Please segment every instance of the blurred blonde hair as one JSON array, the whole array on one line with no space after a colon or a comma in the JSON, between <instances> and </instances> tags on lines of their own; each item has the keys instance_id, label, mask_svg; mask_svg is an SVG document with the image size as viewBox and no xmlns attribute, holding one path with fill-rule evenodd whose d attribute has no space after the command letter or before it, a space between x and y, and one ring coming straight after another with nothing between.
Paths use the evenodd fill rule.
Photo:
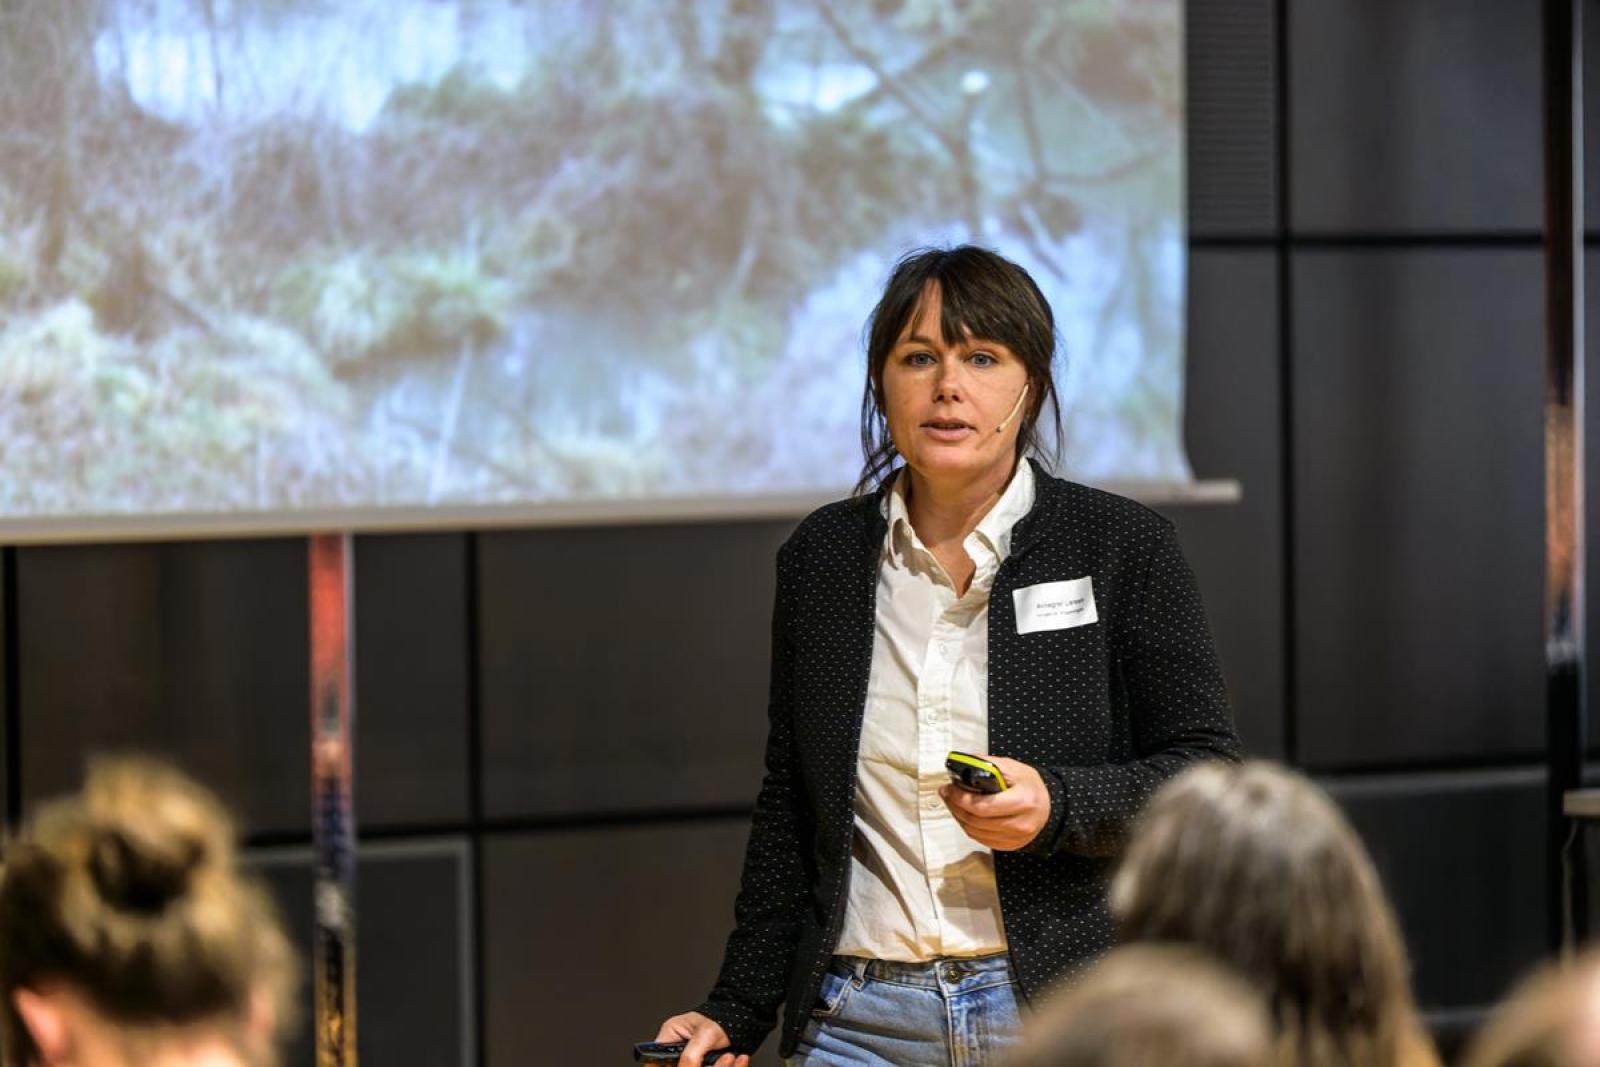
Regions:
<instances>
[{"instance_id":1,"label":"blurred blonde hair","mask_svg":"<svg viewBox=\"0 0 1600 1067\"><path fill-rule=\"evenodd\" d=\"M213 794L172 768L151 760L126 757L93 761L83 792L44 805L8 849L0 889L0 1038L7 1063L20 1066L37 1062L38 1052L16 1009L15 992L58 984L71 988L123 1033L130 1051L200 1028L224 1037L253 1063L274 1063L273 1051L247 1039L253 1022L265 1015L278 1032L291 1023L295 957L266 892L238 870L233 823Z\"/></svg>"},{"instance_id":2,"label":"blurred blonde hair","mask_svg":"<svg viewBox=\"0 0 1600 1067\"><path fill-rule=\"evenodd\" d=\"M1410 1067L1438 1062L1422 1029L1409 986L1408 966L1398 926L1364 846L1333 802L1310 781L1289 769L1262 762L1239 764L1204 763L1186 771L1159 790L1136 825L1111 891L1111 909L1123 939L1171 941L1200 945L1234 967L1263 993L1276 1026L1279 1061L1287 1067Z\"/></svg>"},{"instance_id":3,"label":"blurred blonde hair","mask_svg":"<svg viewBox=\"0 0 1600 1067\"><path fill-rule=\"evenodd\" d=\"M1189 946L1145 944L1117 947L1044 1006L1027 1027L1024 1046L1006 1067L1274 1067L1270 1021L1258 992L1202 951Z\"/></svg>"},{"instance_id":4,"label":"blurred blonde hair","mask_svg":"<svg viewBox=\"0 0 1600 1067\"><path fill-rule=\"evenodd\" d=\"M1600 950L1590 950L1574 960L1545 965L1519 984L1509 999L1497 1008L1470 1047L1464 1067L1600 1067Z\"/></svg>"}]
</instances>

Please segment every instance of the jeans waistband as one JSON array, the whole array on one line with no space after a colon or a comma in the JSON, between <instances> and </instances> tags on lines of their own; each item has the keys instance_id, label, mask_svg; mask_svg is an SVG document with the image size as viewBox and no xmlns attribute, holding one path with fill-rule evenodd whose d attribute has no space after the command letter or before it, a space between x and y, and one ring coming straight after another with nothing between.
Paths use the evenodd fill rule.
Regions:
<instances>
[{"instance_id":1,"label":"jeans waistband","mask_svg":"<svg viewBox=\"0 0 1600 1067\"><path fill-rule=\"evenodd\" d=\"M915 962L883 960L843 955L834 955L832 963L838 973L861 980L868 978L933 989L947 989L980 980L975 984L989 985L1012 980L1010 959L1006 952L980 957L947 957Z\"/></svg>"}]
</instances>

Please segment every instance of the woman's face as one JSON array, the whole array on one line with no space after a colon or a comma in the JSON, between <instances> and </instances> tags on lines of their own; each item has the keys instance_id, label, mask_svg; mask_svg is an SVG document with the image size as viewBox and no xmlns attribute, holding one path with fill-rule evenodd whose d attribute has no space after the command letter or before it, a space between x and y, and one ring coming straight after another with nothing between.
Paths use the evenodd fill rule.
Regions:
<instances>
[{"instance_id":1,"label":"woman's face","mask_svg":"<svg viewBox=\"0 0 1600 1067\"><path fill-rule=\"evenodd\" d=\"M1020 358L1005 345L967 335L948 344L940 339L941 291L931 284L885 361L881 372L884 412L894 445L913 472L934 483L969 482L990 477L1002 485L1011 472L1018 434L1028 406L1028 373Z\"/></svg>"}]
</instances>

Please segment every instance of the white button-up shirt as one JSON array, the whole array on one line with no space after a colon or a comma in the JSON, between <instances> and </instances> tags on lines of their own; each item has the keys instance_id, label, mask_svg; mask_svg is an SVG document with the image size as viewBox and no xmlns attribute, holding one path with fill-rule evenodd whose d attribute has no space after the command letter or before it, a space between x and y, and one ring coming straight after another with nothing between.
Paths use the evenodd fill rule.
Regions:
<instances>
[{"instance_id":1,"label":"white button-up shirt","mask_svg":"<svg viewBox=\"0 0 1600 1067\"><path fill-rule=\"evenodd\" d=\"M987 691L989 595L995 573L1009 552L1011 527L1033 507L1035 479L1027 462L1020 462L1006 490L963 543L977 570L965 595L958 597L953 581L911 528L906 505L907 476L903 470L885 499L889 527L878 576L875 640L859 755L852 868L848 906L836 953L899 961L992 954L1006 950L991 850L968 837L937 792L949 779L944 760L950 750L985 753L988 745Z\"/></svg>"}]
</instances>

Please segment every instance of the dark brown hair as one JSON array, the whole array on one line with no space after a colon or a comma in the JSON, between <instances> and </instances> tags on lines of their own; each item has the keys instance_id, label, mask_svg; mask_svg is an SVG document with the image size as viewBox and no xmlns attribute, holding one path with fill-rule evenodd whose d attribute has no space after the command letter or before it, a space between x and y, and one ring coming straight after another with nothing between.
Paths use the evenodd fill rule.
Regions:
<instances>
[{"instance_id":1,"label":"dark brown hair","mask_svg":"<svg viewBox=\"0 0 1600 1067\"><path fill-rule=\"evenodd\" d=\"M1274 1067L1271 1024L1259 993L1225 967L1193 946L1144 944L1117 947L1048 1003L1029 1022L1023 1048L1005 1064L1012 1067Z\"/></svg>"},{"instance_id":2,"label":"dark brown hair","mask_svg":"<svg viewBox=\"0 0 1600 1067\"><path fill-rule=\"evenodd\" d=\"M1111 892L1111 908L1123 939L1183 942L1201 946L1234 967L1263 991L1277 1027L1280 1061L1287 1067L1379 1067L1436 1062L1423 1035L1409 986L1408 967L1398 927L1366 851L1334 803L1310 781L1285 768L1254 761L1243 765L1201 764L1181 774L1158 792L1136 825Z\"/></svg>"},{"instance_id":3,"label":"dark brown hair","mask_svg":"<svg viewBox=\"0 0 1600 1067\"><path fill-rule=\"evenodd\" d=\"M6 1063L21 1066L36 1062L38 1053L15 1005L15 992L59 983L82 995L107 1020L130 1031L130 1043L140 1033L209 1026L244 1049L245 1029L266 996L280 1027L287 1022L294 978L293 955L268 896L237 869L233 825L216 797L172 768L144 759L120 758L93 762L83 793L44 805L8 850L0 893L0 1018Z\"/></svg>"},{"instance_id":4,"label":"dark brown hair","mask_svg":"<svg viewBox=\"0 0 1600 1067\"><path fill-rule=\"evenodd\" d=\"M892 349L921 306L931 286L941 294L941 339L947 344L966 335L1003 344L1019 357L1027 372L1031 395L1019 425L1017 459L1032 450L1049 464L1058 458L1061 443L1060 410L1052 372L1058 340L1052 311L1040 288L1023 268L992 251L970 244L947 249L925 248L909 252L896 263L866 327L867 373L861 411L861 431L864 465L854 491L856 497L880 488L899 456L888 430L883 397L883 368ZM1042 442L1038 423L1047 403L1052 413L1053 441Z\"/></svg>"}]
</instances>

